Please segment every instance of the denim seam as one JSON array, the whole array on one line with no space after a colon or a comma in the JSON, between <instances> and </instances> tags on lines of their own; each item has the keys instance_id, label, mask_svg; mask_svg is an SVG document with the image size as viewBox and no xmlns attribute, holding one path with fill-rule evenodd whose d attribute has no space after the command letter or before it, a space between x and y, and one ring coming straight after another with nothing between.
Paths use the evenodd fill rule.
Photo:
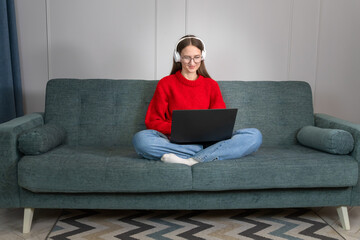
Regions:
<instances>
[{"instance_id":1,"label":"denim seam","mask_svg":"<svg viewBox=\"0 0 360 240\"><path fill-rule=\"evenodd\" d=\"M192 159L198 160L196 159L200 159L200 162L204 162L203 160L207 158L208 158L208 156L218 151L218 149L222 147L224 143L225 142L221 142L217 148L213 150L213 152L209 154L205 155L202 157L196 158L196 157ZM219 158L220 157L216 157L210 160L206 161L207 162L213 161Z\"/></svg>"}]
</instances>

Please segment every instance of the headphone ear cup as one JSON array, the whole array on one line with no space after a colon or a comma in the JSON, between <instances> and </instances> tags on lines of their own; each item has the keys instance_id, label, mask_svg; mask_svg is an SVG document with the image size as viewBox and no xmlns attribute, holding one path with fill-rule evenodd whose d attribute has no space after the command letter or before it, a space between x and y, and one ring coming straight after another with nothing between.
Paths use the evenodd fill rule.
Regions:
<instances>
[{"instance_id":1,"label":"headphone ear cup","mask_svg":"<svg viewBox=\"0 0 360 240\"><path fill-rule=\"evenodd\" d=\"M175 50L174 53L174 61L176 62L180 62L181 58L179 53Z\"/></svg>"},{"instance_id":2,"label":"headphone ear cup","mask_svg":"<svg viewBox=\"0 0 360 240\"><path fill-rule=\"evenodd\" d=\"M206 56L206 50L203 50L202 53L202 60L205 60Z\"/></svg>"}]
</instances>

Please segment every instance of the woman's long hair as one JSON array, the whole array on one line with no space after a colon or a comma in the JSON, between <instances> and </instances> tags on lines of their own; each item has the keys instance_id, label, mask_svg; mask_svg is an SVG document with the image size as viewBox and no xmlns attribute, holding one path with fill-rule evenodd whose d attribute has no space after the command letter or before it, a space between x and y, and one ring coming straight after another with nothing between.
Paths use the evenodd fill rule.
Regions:
<instances>
[{"instance_id":1,"label":"woman's long hair","mask_svg":"<svg viewBox=\"0 0 360 240\"><path fill-rule=\"evenodd\" d=\"M180 41L176 47L176 52L177 50L179 54L186 46L192 45L196 47L202 51L204 50L204 47L201 41L195 38L197 37L193 35L187 35L181 38L185 38L184 40ZM198 70L197 69L197 74L207 78L211 78L206 69L205 64L203 59L200 64L200 66ZM183 69L182 68L181 62L175 62L174 58L173 60L173 64L172 69L170 74L174 74L178 71Z\"/></svg>"}]
</instances>

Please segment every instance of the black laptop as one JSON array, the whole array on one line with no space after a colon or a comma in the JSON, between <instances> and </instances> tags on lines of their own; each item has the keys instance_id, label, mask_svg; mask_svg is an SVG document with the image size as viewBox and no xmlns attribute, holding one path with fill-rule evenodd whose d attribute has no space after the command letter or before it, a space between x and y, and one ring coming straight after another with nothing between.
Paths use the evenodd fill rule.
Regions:
<instances>
[{"instance_id":1,"label":"black laptop","mask_svg":"<svg viewBox=\"0 0 360 240\"><path fill-rule=\"evenodd\" d=\"M231 138L233 133L234 126L237 113L237 109L208 109L204 110L174 110L172 117L172 125L170 141L174 143L211 143Z\"/></svg>"}]
</instances>

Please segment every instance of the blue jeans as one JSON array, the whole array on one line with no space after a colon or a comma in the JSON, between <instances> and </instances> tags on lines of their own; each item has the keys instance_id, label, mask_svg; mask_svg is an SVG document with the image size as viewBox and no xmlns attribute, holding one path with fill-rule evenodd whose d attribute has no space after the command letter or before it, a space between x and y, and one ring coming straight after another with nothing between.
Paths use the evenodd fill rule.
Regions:
<instances>
[{"instance_id":1,"label":"blue jeans","mask_svg":"<svg viewBox=\"0 0 360 240\"><path fill-rule=\"evenodd\" d=\"M232 138L218 142L206 148L198 144L179 144L171 143L165 135L155 130L144 130L135 134L133 138L133 144L136 152L141 156L147 159L154 160L160 160L163 155L168 153L172 153L183 159L192 158L199 162L206 162L216 160L226 160L239 158L250 154L258 150L262 142L262 135L259 130L252 128L248 128L244 129L241 129L234 132Z\"/></svg>"}]
</instances>

